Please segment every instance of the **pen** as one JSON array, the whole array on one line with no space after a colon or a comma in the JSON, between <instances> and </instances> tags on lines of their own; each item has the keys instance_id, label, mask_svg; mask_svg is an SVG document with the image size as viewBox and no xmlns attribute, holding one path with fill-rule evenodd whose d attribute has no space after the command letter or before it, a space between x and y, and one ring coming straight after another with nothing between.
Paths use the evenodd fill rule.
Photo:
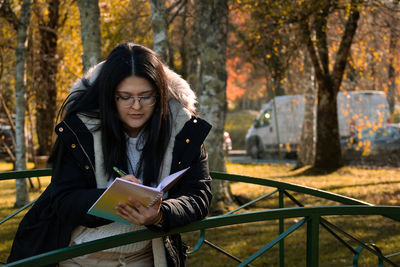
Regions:
<instances>
[{"instance_id":1,"label":"pen","mask_svg":"<svg viewBox=\"0 0 400 267\"><path fill-rule=\"evenodd\" d=\"M126 176L127 174L121 170L114 166L113 169L114 171L118 173L118 176L119 174L122 178L122 176Z\"/></svg>"}]
</instances>

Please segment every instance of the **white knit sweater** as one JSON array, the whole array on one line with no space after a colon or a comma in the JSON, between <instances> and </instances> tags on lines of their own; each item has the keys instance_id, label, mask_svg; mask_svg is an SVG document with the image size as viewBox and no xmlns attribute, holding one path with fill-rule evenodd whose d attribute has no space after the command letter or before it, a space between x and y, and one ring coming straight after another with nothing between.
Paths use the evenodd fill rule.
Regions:
<instances>
[{"instance_id":1,"label":"white knit sweater","mask_svg":"<svg viewBox=\"0 0 400 267\"><path fill-rule=\"evenodd\" d=\"M134 224L130 225L129 225L116 222L106 225L94 228L79 227L75 229L72 235L71 241L75 243L75 244L79 244L115 235L140 230L146 228L143 226L139 226ZM142 152L138 150L137 143L138 138L131 138L126 135L127 141L127 152L129 163L127 164L129 169L128 171L130 174L134 174L138 175L136 172L136 167L139 161ZM104 251L110 252L123 253L134 253L141 250L152 241L147 240L109 249ZM109 182L104 178L107 176L96 176L97 188L105 188L104 184L105 185L109 186ZM142 180L142 177L138 176L139 179Z\"/></svg>"}]
</instances>

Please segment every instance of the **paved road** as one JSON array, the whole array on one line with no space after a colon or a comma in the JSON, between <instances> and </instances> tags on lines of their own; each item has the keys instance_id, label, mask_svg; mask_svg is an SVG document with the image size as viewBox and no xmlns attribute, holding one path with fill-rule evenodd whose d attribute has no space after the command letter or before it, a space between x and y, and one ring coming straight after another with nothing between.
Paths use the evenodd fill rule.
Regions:
<instances>
[{"instance_id":1,"label":"paved road","mask_svg":"<svg viewBox=\"0 0 400 267\"><path fill-rule=\"evenodd\" d=\"M251 157L247 156L245 150L234 150L230 152L228 156L228 160L234 163L241 163L246 164L251 163L260 164L264 163L285 164L290 164L295 165L297 160L293 159L285 159L279 160L279 158L272 158L252 159Z\"/></svg>"},{"instance_id":2,"label":"paved road","mask_svg":"<svg viewBox=\"0 0 400 267\"><path fill-rule=\"evenodd\" d=\"M274 158L252 159L251 157L247 156L245 150L234 150L229 153L228 158L229 161L234 163L249 164L263 164L267 163L280 164L288 164L295 165L297 161L294 159L285 159L279 160L278 157ZM353 166L361 168L393 168L400 169L400 163L393 165L383 164L378 162L358 161L349 162L345 165Z\"/></svg>"}]
</instances>

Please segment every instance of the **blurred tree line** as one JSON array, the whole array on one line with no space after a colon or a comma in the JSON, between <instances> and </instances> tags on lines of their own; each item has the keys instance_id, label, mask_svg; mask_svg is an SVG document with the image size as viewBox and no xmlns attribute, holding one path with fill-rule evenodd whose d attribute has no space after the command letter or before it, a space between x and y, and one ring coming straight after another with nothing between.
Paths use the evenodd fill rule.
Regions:
<instances>
[{"instance_id":1,"label":"blurred tree line","mask_svg":"<svg viewBox=\"0 0 400 267\"><path fill-rule=\"evenodd\" d=\"M336 96L339 90L380 90L386 92L393 120L399 117L399 55L397 51L399 43L399 0L376 1L360 0L344 1L325 0L313 1L235 1L231 14L235 12L232 23L232 34L235 46L229 45L228 70L233 73L228 80L228 103L234 109L254 109L259 110L260 106L275 96L289 94L304 94L306 98L306 113L298 161L298 165L311 164L319 168L328 169L340 166L342 162L337 124ZM313 110L314 101L318 101L317 108ZM313 125L314 117L318 118L317 125Z\"/></svg>"},{"instance_id":2,"label":"blurred tree line","mask_svg":"<svg viewBox=\"0 0 400 267\"><path fill-rule=\"evenodd\" d=\"M399 57L397 50L399 39L399 0L305 0L301 1L255 0L116 0L0 0L0 90L5 102L1 109L3 115L6 110L15 115L17 141L16 158L25 163L24 143L17 137L32 136L31 155L49 155L54 138L53 129L56 122L57 112L71 85L91 66L100 61L118 44L127 41L134 42L153 48L170 67L187 79L199 97L199 113L213 124L213 131L207 140L211 170L225 171L222 146L225 116L228 109L259 109L260 105L276 95L300 93L308 95L309 104L318 100L317 110L308 110L305 123L313 123L312 117L318 116L317 125L304 125L302 147L305 154L299 158L302 164L314 164L316 168L328 169L340 166L341 158L336 112L336 95L339 90L382 90L387 92L391 111L394 115L399 93ZM223 184L216 190L222 192L221 197L215 194L215 200L227 199L228 192ZM315 129L317 138L305 130ZM25 168L22 162L16 165L19 170ZM11 123L4 115L3 123Z\"/></svg>"},{"instance_id":3,"label":"blurred tree line","mask_svg":"<svg viewBox=\"0 0 400 267\"><path fill-rule=\"evenodd\" d=\"M334 1L322 0L309 2L308 8L305 1L249 1L235 1L230 11L231 31L228 49L228 102L231 108L259 109L261 105L272 97L272 89L276 90L275 95L300 93L304 92L310 78L311 71L308 67L311 59L307 51L304 40L299 39L299 19L307 17L313 13L322 12L322 6L326 4L326 12L320 15L327 17L326 27L328 56L332 59L338 51L341 37L345 31L346 12L350 11L349 1ZM398 76L399 68L399 56L398 52L400 8L398 0L390 0L376 1L359 1L359 11L360 15L347 63L341 90L379 90L387 92L391 112L394 112L395 104L399 97L399 80ZM317 19L321 22L321 16ZM276 72L282 73L277 76Z\"/></svg>"}]
</instances>

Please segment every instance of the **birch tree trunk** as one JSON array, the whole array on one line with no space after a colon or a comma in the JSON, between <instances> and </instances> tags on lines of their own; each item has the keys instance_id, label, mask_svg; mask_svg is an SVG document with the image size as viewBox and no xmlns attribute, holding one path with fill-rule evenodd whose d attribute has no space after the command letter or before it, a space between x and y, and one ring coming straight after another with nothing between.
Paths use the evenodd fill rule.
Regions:
<instances>
[{"instance_id":1,"label":"birch tree trunk","mask_svg":"<svg viewBox=\"0 0 400 267\"><path fill-rule=\"evenodd\" d=\"M167 65L170 61L169 55L168 32L168 18L165 4L165 0L150 0L152 16L153 37L154 41L153 50L158 53L161 58Z\"/></svg>"},{"instance_id":2,"label":"birch tree trunk","mask_svg":"<svg viewBox=\"0 0 400 267\"><path fill-rule=\"evenodd\" d=\"M199 17L197 22L200 27L200 37L201 43L199 43L200 49L200 65L199 94L200 113L213 127L211 132L206 141L206 146L209 156L209 164L211 170L225 172L226 170L224 155L222 147L226 108L226 86L227 82L226 59L227 32L228 26L228 5L227 0L208 0L199 2ZM214 214L224 212L224 204L229 204L231 201L228 183L218 180L213 180L213 198L212 211Z\"/></svg>"},{"instance_id":3,"label":"birch tree trunk","mask_svg":"<svg viewBox=\"0 0 400 267\"><path fill-rule=\"evenodd\" d=\"M16 62L15 87L16 109L16 165L15 163L16 170L26 170L26 158L25 135L25 126L26 94L26 84L25 67L27 44L26 40L31 13L31 8L32 0L24 0L22 5L17 33ZM16 201L14 205L16 207L21 207L29 202L29 195L28 195L26 179L16 179Z\"/></svg>"},{"instance_id":4,"label":"birch tree trunk","mask_svg":"<svg viewBox=\"0 0 400 267\"><path fill-rule=\"evenodd\" d=\"M306 60L305 65L306 73L310 73L310 78L305 94L305 111L304 120L302 128L302 132L300 146L298 154L298 159L296 164L296 168L300 168L307 165L312 165L314 162L315 153L316 135L316 95L315 80L313 71L309 60Z\"/></svg>"},{"instance_id":5,"label":"birch tree trunk","mask_svg":"<svg viewBox=\"0 0 400 267\"><path fill-rule=\"evenodd\" d=\"M83 50L82 63L83 61L83 72L89 71L90 67L98 63L102 60L102 46L101 42L100 19L100 12L98 2L98 0L77 0L78 4L80 16L81 24L81 35Z\"/></svg>"}]
</instances>

